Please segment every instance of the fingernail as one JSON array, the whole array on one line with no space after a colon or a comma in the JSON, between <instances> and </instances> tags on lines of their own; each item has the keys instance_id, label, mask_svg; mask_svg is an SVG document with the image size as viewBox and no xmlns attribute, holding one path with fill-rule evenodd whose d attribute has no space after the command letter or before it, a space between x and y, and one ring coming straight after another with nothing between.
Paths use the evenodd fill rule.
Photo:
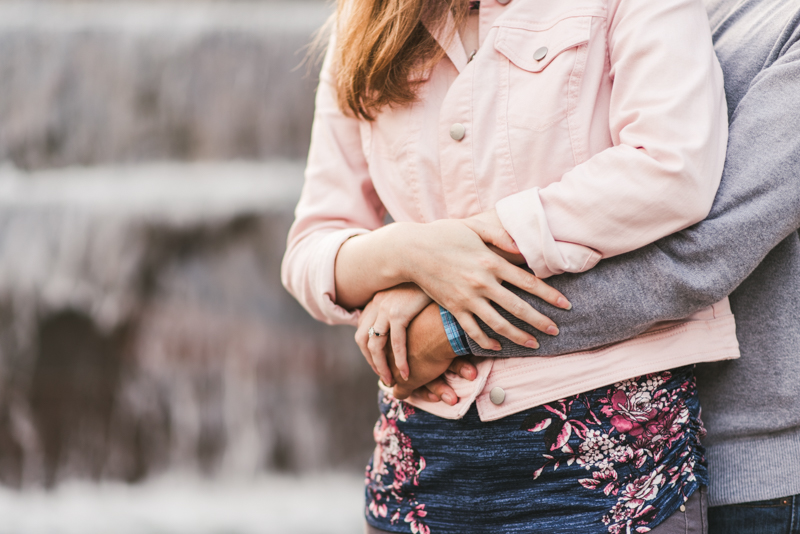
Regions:
<instances>
[{"instance_id":1,"label":"fingernail","mask_svg":"<svg viewBox=\"0 0 800 534\"><path fill-rule=\"evenodd\" d=\"M559 334L559 330L556 326L552 325L546 329L546 333L554 336Z\"/></svg>"},{"instance_id":2,"label":"fingernail","mask_svg":"<svg viewBox=\"0 0 800 534\"><path fill-rule=\"evenodd\" d=\"M401 377L402 377L404 381L408 381L409 375L410 374L406 371L402 371L401 373Z\"/></svg>"},{"instance_id":3,"label":"fingernail","mask_svg":"<svg viewBox=\"0 0 800 534\"><path fill-rule=\"evenodd\" d=\"M449 393L443 393L442 398L447 404L454 405L456 402L455 398Z\"/></svg>"},{"instance_id":4,"label":"fingernail","mask_svg":"<svg viewBox=\"0 0 800 534\"><path fill-rule=\"evenodd\" d=\"M563 297L559 297L557 301L557 305L562 308L567 310L571 310L572 308L572 304Z\"/></svg>"},{"instance_id":5,"label":"fingernail","mask_svg":"<svg viewBox=\"0 0 800 534\"><path fill-rule=\"evenodd\" d=\"M470 380L474 380L473 371L472 369L462 369L460 372L460 376L465 379Z\"/></svg>"},{"instance_id":6,"label":"fingernail","mask_svg":"<svg viewBox=\"0 0 800 534\"><path fill-rule=\"evenodd\" d=\"M525 344L526 347L534 349L538 349L540 345L539 344L535 339L528 340Z\"/></svg>"},{"instance_id":7,"label":"fingernail","mask_svg":"<svg viewBox=\"0 0 800 534\"><path fill-rule=\"evenodd\" d=\"M500 351L501 349L501 345L497 342L492 345L492 350L496 351Z\"/></svg>"}]
</instances>

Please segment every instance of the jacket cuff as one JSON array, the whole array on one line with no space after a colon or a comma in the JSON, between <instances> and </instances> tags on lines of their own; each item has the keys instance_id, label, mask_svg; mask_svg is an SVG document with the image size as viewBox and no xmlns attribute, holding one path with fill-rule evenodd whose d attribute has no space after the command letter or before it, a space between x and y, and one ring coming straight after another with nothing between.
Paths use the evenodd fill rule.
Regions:
<instances>
[{"instance_id":1,"label":"jacket cuff","mask_svg":"<svg viewBox=\"0 0 800 534\"><path fill-rule=\"evenodd\" d=\"M357 325L361 310L349 311L336 304L335 279L335 261L339 250L344 242L353 237L369 233L369 230L348 228L337 231L327 236L318 250L314 261L315 265L313 270L317 273L319 281L314 299L317 303L323 321L329 324L342 324Z\"/></svg>"},{"instance_id":2,"label":"jacket cuff","mask_svg":"<svg viewBox=\"0 0 800 534\"><path fill-rule=\"evenodd\" d=\"M566 272L576 273L585 271L595 266L602 257L600 253L586 246L574 243L556 241L549 227L539 194L540 188L536 187L509 196L499 201L495 207L499 218L504 228L514 240L532 271L538 278L545 278Z\"/></svg>"}]
</instances>

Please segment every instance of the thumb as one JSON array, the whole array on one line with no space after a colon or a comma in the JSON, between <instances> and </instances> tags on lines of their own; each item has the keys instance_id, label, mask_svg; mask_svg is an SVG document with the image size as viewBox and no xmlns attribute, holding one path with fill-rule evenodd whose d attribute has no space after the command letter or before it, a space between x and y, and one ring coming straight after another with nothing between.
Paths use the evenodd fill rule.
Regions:
<instances>
[{"instance_id":1,"label":"thumb","mask_svg":"<svg viewBox=\"0 0 800 534\"><path fill-rule=\"evenodd\" d=\"M477 234L485 243L493 245L499 249L512 254L521 254L520 250L508 232L503 227L499 219L495 216L491 223L481 219L486 216L483 214L477 217L469 218L464 220L465 224Z\"/></svg>"},{"instance_id":2,"label":"thumb","mask_svg":"<svg viewBox=\"0 0 800 534\"><path fill-rule=\"evenodd\" d=\"M504 229L496 228L492 228L487 233L487 237L484 241L506 252L513 254L521 254L520 250L511 236Z\"/></svg>"}]
</instances>

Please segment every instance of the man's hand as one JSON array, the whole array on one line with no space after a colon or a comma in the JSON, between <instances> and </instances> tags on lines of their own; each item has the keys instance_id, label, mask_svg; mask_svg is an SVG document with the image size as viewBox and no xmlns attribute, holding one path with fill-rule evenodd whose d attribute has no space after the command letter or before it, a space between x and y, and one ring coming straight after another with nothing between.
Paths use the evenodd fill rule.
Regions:
<instances>
[{"instance_id":1,"label":"man's hand","mask_svg":"<svg viewBox=\"0 0 800 534\"><path fill-rule=\"evenodd\" d=\"M454 390L440 377L447 369L469 380L474 380L477 376L477 368L464 358L457 357L453 351L444 329L437 304L431 303L411 323L407 330L407 356L410 373L407 381L403 379L394 363L395 359L391 356L387 359L396 383L393 389L393 395L399 399L405 399L417 390L430 400L434 402L441 400L450 405L456 404L458 400Z\"/></svg>"}]
</instances>

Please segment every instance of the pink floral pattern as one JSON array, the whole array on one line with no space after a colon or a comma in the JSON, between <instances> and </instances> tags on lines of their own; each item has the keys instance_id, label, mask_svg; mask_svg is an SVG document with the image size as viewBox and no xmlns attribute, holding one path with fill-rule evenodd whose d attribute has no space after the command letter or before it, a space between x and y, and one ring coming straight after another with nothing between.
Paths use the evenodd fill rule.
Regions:
<instances>
[{"instance_id":1,"label":"pink floral pattern","mask_svg":"<svg viewBox=\"0 0 800 534\"><path fill-rule=\"evenodd\" d=\"M373 431L376 445L372 461L366 470L367 500L367 514L377 518L390 518L391 525L398 524L401 520L408 525L412 534L430 534L431 530L424 520L427 515L424 504L418 502L412 488L418 486L420 473L425 469L425 459L414 449L410 438L398 429L398 422L404 422L415 413L411 406L390 396L383 396L381 401L387 408L376 423Z\"/></svg>"},{"instance_id":2,"label":"pink floral pattern","mask_svg":"<svg viewBox=\"0 0 800 534\"><path fill-rule=\"evenodd\" d=\"M550 454L542 454L546 462L532 474L535 480L548 468L556 470L562 465L583 467L591 476L579 479L579 484L587 490L602 492L617 499L615 505L601 518L611 534L649 532L651 523L659 513L656 498L666 487L677 485L681 491L684 484L695 481L694 473L697 455L692 440L682 448L677 461L663 463L665 456L671 452L673 444L684 439L690 423L690 411L684 400L694 385L692 378L675 387L663 387L672 377L671 372L661 372L614 384L600 400L593 405L585 395L580 395L544 406L526 418L521 427L533 433L544 432L544 442ZM580 418L571 418L572 406L583 408ZM698 434L703 435L702 426L699 422Z\"/></svg>"}]
</instances>

